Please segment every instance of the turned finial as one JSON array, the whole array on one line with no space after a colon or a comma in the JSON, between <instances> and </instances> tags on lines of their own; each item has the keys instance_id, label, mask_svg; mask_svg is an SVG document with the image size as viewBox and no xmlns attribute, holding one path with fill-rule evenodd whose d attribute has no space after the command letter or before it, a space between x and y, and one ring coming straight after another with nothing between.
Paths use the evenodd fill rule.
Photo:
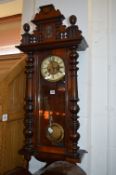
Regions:
<instances>
[{"instance_id":1,"label":"turned finial","mask_svg":"<svg viewBox=\"0 0 116 175\"><path fill-rule=\"evenodd\" d=\"M75 25L77 21L77 19L75 15L71 15L69 18L69 21L71 25Z\"/></svg>"},{"instance_id":2,"label":"turned finial","mask_svg":"<svg viewBox=\"0 0 116 175\"><path fill-rule=\"evenodd\" d=\"M28 33L30 29L30 25L27 23L26 22L23 26L23 28L26 34L27 33Z\"/></svg>"}]
</instances>

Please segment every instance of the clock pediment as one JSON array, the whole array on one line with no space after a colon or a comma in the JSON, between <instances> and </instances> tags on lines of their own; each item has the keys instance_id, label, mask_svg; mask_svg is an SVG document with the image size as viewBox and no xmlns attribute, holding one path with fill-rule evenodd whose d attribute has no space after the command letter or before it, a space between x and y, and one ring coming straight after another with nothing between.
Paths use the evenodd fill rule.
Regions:
<instances>
[{"instance_id":1,"label":"clock pediment","mask_svg":"<svg viewBox=\"0 0 116 175\"><path fill-rule=\"evenodd\" d=\"M61 25L63 29L64 28L66 27L62 25L62 22L65 18L58 9L57 11L51 3L50 5L42 6L38 9L40 9L39 13L36 14L34 19L32 21L36 26L36 31L35 29L34 34L38 37L40 42L50 41L58 39L58 35Z\"/></svg>"},{"instance_id":2,"label":"clock pediment","mask_svg":"<svg viewBox=\"0 0 116 175\"><path fill-rule=\"evenodd\" d=\"M61 14L60 10L56 10L54 6L52 4L48 5L39 7L40 10L38 14L37 12L33 20L31 21L37 25L38 25L42 22L43 23L47 21L45 20L49 21L47 20L51 21L50 20L52 21L53 19L58 20L59 19L62 23L62 19L63 21L65 19L64 15Z\"/></svg>"},{"instance_id":3,"label":"clock pediment","mask_svg":"<svg viewBox=\"0 0 116 175\"><path fill-rule=\"evenodd\" d=\"M36 50L46 49L48 47L49 50L50 48L50 46L57 48L65 46L70 47L70 45L77 45L79 51L84 50L88 47L88 46L83 36L82 37L82 32L80 31L78 26L76 25L77 19L75 15L71 15L69 18L70 25L69 26L65 26L63 23L63 21L65 18L58 9L57 11L51 3L50 5L42 6L39 8L40 10L35 16L33 20L32 21L35 25L36 26L35 29L32 34L29 33L30 27L28 23L24 24L24 29L25 33L22 36L21 44L18 48L23 51L24 51L25 48L25 51L30 48Z\"/></svg>"}]
</instances>

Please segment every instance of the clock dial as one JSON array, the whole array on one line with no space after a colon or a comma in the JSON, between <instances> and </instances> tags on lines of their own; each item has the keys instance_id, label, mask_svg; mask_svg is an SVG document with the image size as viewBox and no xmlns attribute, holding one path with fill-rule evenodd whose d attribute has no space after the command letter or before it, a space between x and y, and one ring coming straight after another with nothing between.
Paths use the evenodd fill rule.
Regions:
<instances>
[{"instance_id":1,"label":"clock dial","mask_svg":"<svg viewBox=\"0 0 116 175\"><path fill-rule=\"evenodd\" d=\"M41 66L41 73L44 79L49 80L47 81L53 82L58 81L64 77L65 73L65 68L64 63L62 59L63 58L61 58L57 56L50 56L46 58L45 58L42 63Z\"/></svg>"}]
</instances>

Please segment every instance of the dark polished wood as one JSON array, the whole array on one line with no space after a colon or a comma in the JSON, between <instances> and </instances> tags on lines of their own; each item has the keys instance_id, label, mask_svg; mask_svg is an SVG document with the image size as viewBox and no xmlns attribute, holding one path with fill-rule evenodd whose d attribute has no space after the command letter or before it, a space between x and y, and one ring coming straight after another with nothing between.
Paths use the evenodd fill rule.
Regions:
<instances>
[{"instance_id":1,"label":"dark polished wood","mask_svg":"<svg viewBox=\"0 0 116 175\"><path fill-rule=\"evenodd\" d=\"M26 84L25 101L25 116L24 123L25 127L24 131L25 139L24 147L20 150L20 153L24 155L24 157L27 161L28 162L30 160L31 156L32 155L34 154L33 141L32 143L33 131L33 126L34 114L33 109L34 111L33 102L33 77L34 67L33 63L34 63L33 53L31 52L29 52L28 55L28 57L26 61L26 67L25 71L26 75ZM28 168L28 164L27 163L27 168Z\"/></svg>"},{"instance_id":2,"label":"dark polished wood","mask_svg":"<svg viewBox=\"0 0 116 175\"><path fill-rule=\"evenodd\" d=\"M79 54L76 52L86 50L87 44L81 32L76 24L76 16L71 15L69 19L70 25L66 27L63 23L64 17L59 10L56 10L52 4L40 7L39 13L37 13L32 21L36 27L32 34L29 33L31 27L26 23L24 26L24 30L25 32L22 36L21 44L16 47L28 55L26 66L26 81L25 114L25 128L24 132L25 136L25 143L22 152L27 162L30 160L31 155L34 155L38 160L49 163L59 160L65 160L74 163L81 162L82 156L87 151L79 149L78 143L80 136L78 130L80 125L79 120L79 104L77 72L79 68L77 67L79 62L78 61ZM60 57L63 61L65 66L65 76L61 80L53 82L48 81L42 77L41 72L41 65L43 60L51 55ZM60 142L56 142L52 141L46 136L47 130L49 124L50 114L53 118L53 122L57 125L62 127L64 133ZM55 132L56 130L60 128L56 128Z\"/></svg>"}]
</instances>

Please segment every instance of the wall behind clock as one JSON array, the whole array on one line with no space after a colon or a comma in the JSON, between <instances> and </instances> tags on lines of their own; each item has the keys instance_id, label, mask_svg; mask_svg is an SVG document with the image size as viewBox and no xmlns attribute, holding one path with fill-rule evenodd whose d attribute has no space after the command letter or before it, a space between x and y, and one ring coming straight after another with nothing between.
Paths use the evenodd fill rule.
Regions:
<instances>
[{"instance_id":1,"label":"wall behind clock","mask_svg":"<svg viewBox=\"0 0 116 175\"><path fill-rule=\"evenodd\" d=\"M77 16L79 28L83 31L83 35L84 35L90 47L84 52L80 53L79 62L79 83L80 111L80 122L81 126L79 131L80 131L81 136L79 144L82 149L86 149L88 153L84 158L80 166L86 171L88 175L114 175L116 171L115 161L116 159L116 141L115 137L116 133L116 95L115 91L116 87L116 54L115 50L116 30L116 25L115 21L116 11L115 13L116 5L116 0L70 0L72 1L66 0L24 0L23 17L23 22L30 22L37 10L39 6L48 4L53 3L56 8L60 9L65 16L67 18L72 14L75 14ZM32 156L30 163L30 170L33 172L43 165L41 162L38 163ZM68 22L66 18L65 23L68 24Z\"/></svg>"}]
</instances>

